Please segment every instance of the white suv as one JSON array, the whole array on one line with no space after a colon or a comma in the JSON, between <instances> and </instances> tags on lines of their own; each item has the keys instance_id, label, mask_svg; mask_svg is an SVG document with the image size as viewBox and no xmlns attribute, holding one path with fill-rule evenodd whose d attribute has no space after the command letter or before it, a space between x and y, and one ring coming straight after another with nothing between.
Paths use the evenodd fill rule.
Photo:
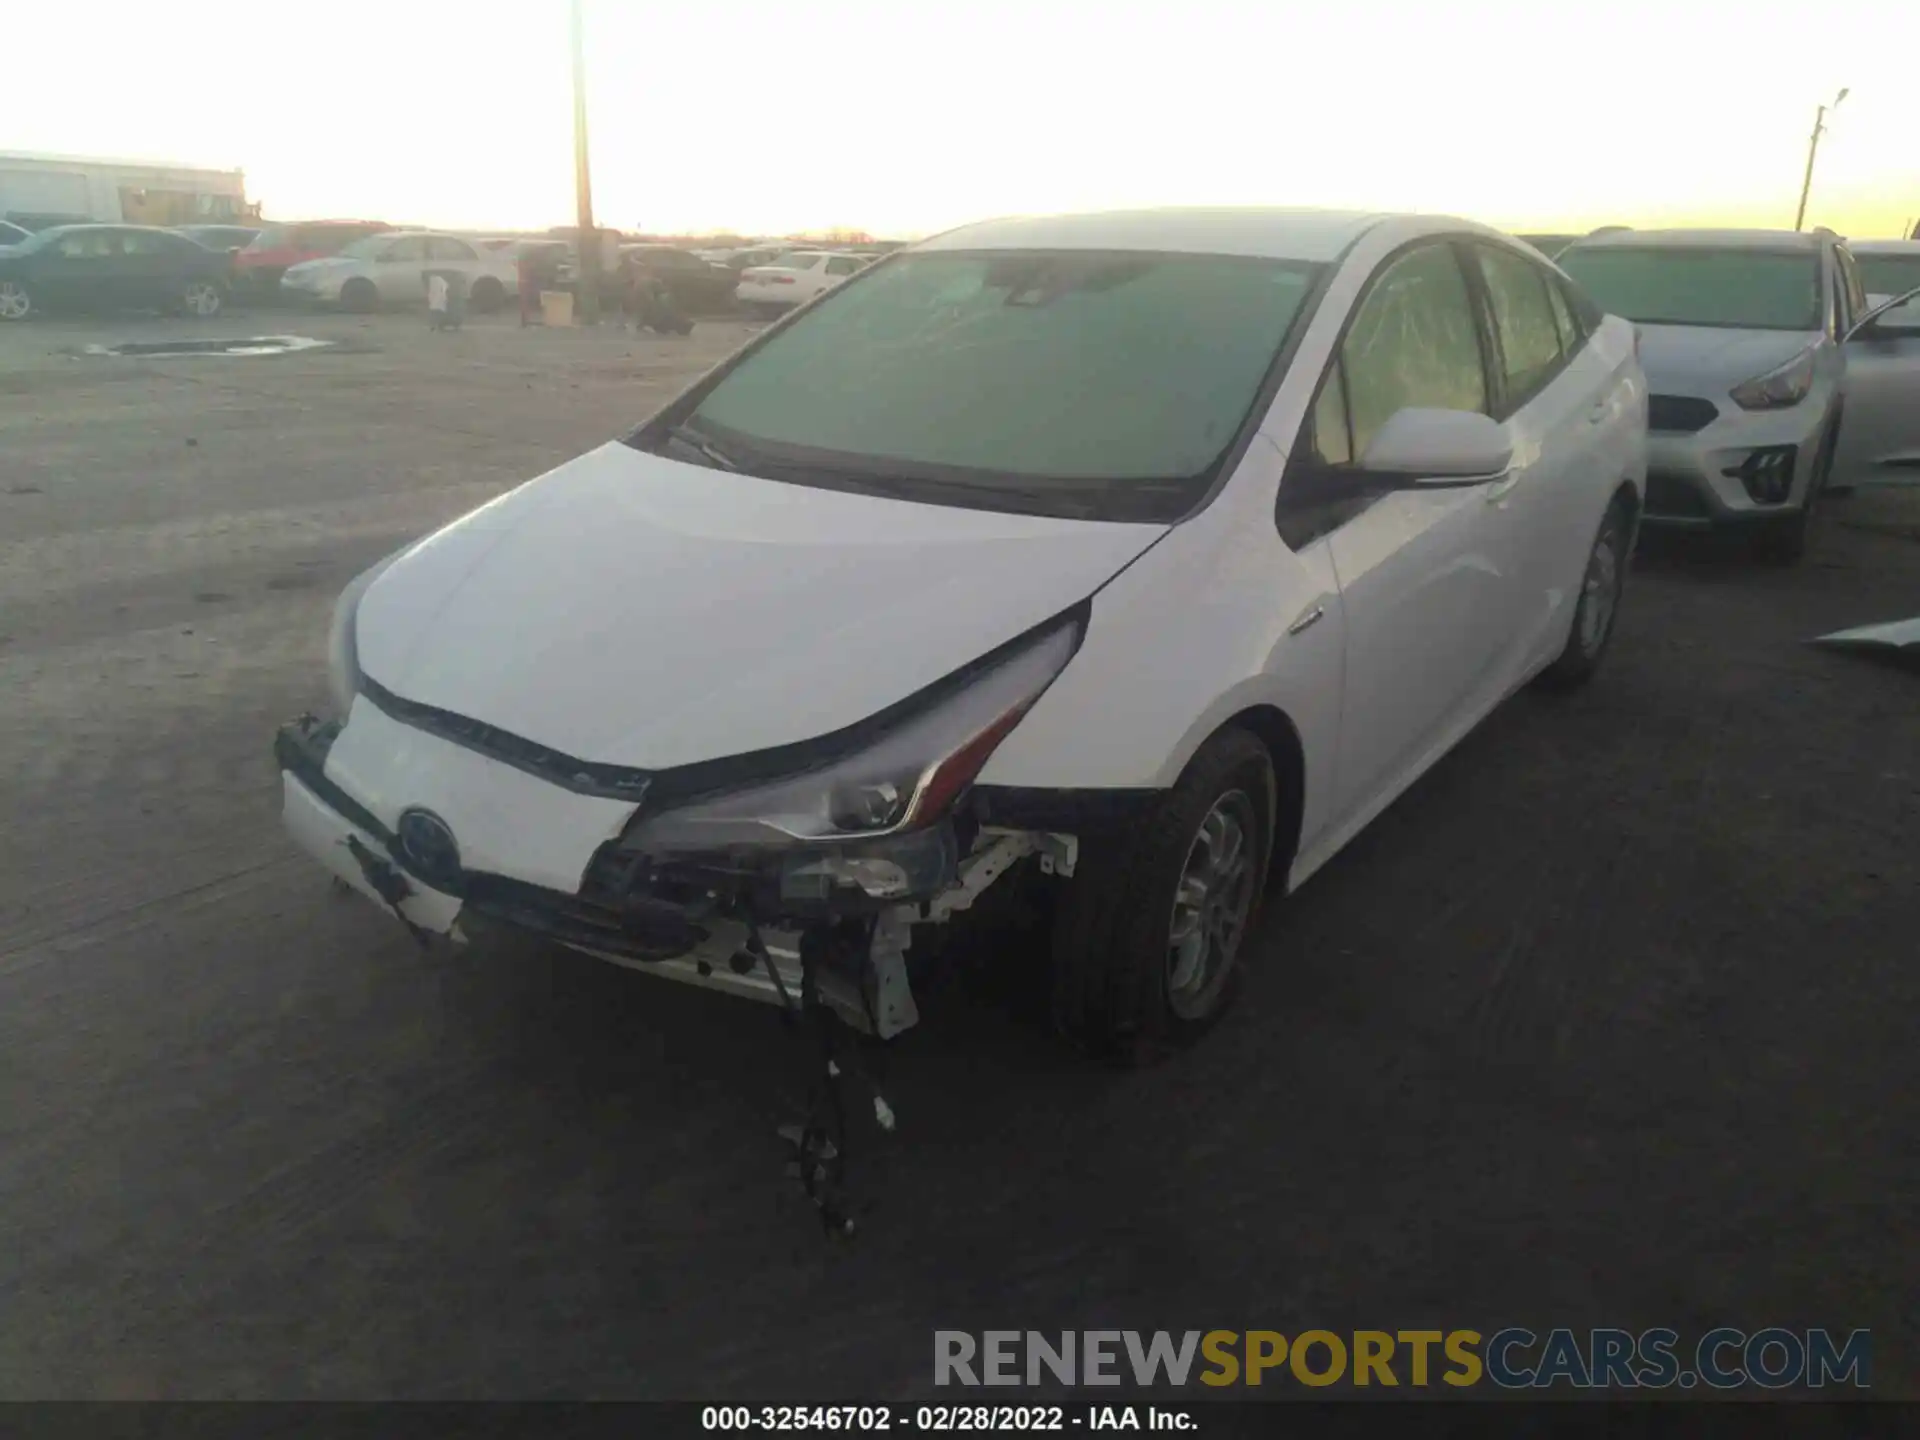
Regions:
<instances>
[{"instance_id":1,"label":"white suv","mask_svg":"<svg viewBox=\"0 0 1920 1440\"><path fill-rule=\"evenodd\" d=\"M424 937L512 926L657 974L787 1004L804 995L885 1037L915 1019L909 948L1016 865L1035 865L1060 885L1054 987L1060 1024L1089 1045L1134 1060L1200 1035L1228 1006L1263 894L1300 885L1512 691L1538 675L1563 687L1587 680L1607 648L1642 502L1646 392L1631 336L1534 250L1465 220L1302 211L1170 211L998 221L957 230L889 258L741 350L637 431L527 483L375 567L341 597L331 644L336 717L304 717L279 734L287 827L324 866Z\"/></svg>"}]
</instances>

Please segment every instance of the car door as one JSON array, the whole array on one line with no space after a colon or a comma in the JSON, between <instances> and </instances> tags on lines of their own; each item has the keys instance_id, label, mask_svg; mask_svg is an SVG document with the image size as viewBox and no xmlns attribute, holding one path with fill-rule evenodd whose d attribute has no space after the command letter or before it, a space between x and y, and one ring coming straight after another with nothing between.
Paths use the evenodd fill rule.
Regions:
<instances>
[{"instance_id":1,"label":"car door","mask_svg":"<svg viewBox=\"0 0 1920 1440\"><path fill-rule=\"evenodd\" d=\"M169 307L179 300L186 284L187 252L175 246L192 246L194 242L153 230L126 230L121 233L123 303L142 308Z\"/></svg>"},{"instance_id":2,"label":"car door","mask_svg":"<svg viewBox=\"0 0 1920 1440\"><path fill-rule=\"evenodd\" d=\"M1385 803L1504 692L1519 603L1515 531L1504 503L1512 475L1478 485L1419 487L1368 475L1363 464L1368 444L1388 418L1404 407L1426 407L1491 413L1495 398L1479 304L1456 244L1441 237L1420 242L1385 261L1359 299L1281 484L1281 534L1297 553L1323 543L1339 586L1347 636L1333 814L1346 820Z\"/></svg>"},{"instance_id":3,"label":"car door","mask_svg":"<svg viewBox=\"0 0 1920 1440\"><path fill-rule=\"evenodd\" d=\"M110 228L89 226L75 229L61 236L39 254L31 283L44 301L53 305L108 308L125 303L127 289L121 269L123 263L119 231Z\"/></svg>"},{"instance_id":4,"label":"car door","mask_svg":"<svg viewBox=\"0 0 1920 1440\"><path fill-rule=\"evenodd\" d=\"M1517 581L1514 648L1503 666L1512 684L1556 653L1575 604L1596 530L1620 478L1608 426L1626 401L1619 388L1627 380L1582 343L1557 277L1529 256L1490 241L1475 240L1469 246L1493 341L1494 418L1505 422L1514 445L1513 483L1493 519L1508 530Z\"/></svg>"},{"instance_id":5,"label":"car door","mask_svg":"<svg viewBox=\"0 0 1920 1440\"><path fill-rule=\"evenodd\" d=\"M1844 344L1843 417L1829 483L1844 486L1920 481L1920 296L1885 312L1848 336ZM1860 316L1873 309L1854 256L1842 249L1840 264ZM1893 299L1920 285L1920 257L1916 257L1911 273L1892 273Z\"/></svg>"},{"instance_id":6,"label":"car door","mask_svg":"<svg viewBox=\"0 0 1920 1440\"><path fill-rule=\"evenodd\" d=\"M428 240L422 236L408 236L391 241L382 249L370 268L372 279L384 303L403 303L423 300L425 295L425 273L429 266Z\"/></svg>"}]
</instances>

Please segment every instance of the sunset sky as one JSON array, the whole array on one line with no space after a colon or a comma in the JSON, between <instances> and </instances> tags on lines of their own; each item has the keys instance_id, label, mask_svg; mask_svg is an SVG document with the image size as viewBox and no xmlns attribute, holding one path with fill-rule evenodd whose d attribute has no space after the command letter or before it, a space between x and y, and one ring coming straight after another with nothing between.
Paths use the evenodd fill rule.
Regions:
<instances>
[{"instance_id":1,"label":"sunset sky","mask_svg":"<svg viewBox=\"0 0 1920 1440\"><path fill-rule=\"evenodd\" d=\"M1791 226L1815 106L1851 87L1822 144L1808 219L1856 236L1893 236L1920 214L1920 6L1833 0L1813 8L1702 0L1621 0L1573 5L1348 0L1317 7L1196 0L1126 6L1062 0L734 0L722 5L586 0L596 213L602 223L632 230L773 233L844 226L908 236L995 214L1158 204L1314 204L1459 213L1515 229L1585 229L1597 224L1718 223ZM491 6L440 0L334 0L312 7L197 0L12 6L7 23L8 80L0 90L0 144L10 149L156 157L246 169L250 194L275 218L351 215L466 228L544 228L573 216L567 0Z\"/></svg>"}]
</instances>

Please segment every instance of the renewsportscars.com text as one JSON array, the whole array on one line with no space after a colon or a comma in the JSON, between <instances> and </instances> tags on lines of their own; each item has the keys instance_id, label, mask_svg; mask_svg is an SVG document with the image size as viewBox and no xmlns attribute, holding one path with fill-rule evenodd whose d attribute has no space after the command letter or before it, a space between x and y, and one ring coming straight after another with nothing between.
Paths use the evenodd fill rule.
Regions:
<instances>
[{"instance_id":1,"label":"renewsportscars.com text","mask_svg":"<svg viewBox=\"0 0 1920 1440\"><path fill-rule=\"evenodd\" d=\"M1378 1386L1621 1389L1870 1386L1871 1334L1865 1331L1716 1328L1688 1342L1672 1329L1533 1330L1512 1326L1485 1334L1477 1330L1233 1331L935 1331L935 1386L1168 1386L1255 1387L1267 1384Z\"/></svg>"}]
</instances>

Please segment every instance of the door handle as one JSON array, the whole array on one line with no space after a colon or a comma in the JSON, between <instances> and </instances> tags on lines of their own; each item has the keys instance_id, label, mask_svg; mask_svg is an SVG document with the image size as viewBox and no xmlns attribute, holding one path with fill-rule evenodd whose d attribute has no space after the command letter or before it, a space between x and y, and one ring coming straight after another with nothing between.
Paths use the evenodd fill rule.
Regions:
<instances>
[{"instance_id":1,"label":"door handle","mask_svg":"<svg viewBox=\"0 0 1920 1440\"><path fill-rule=\"evenodd\" d=\"M1324 607L1317 603L1311 606L1288 627L1287 634L1292 635L1299 634L1315 624L1324 617Z\"/></svg>"},{"instance_id":2,"label":"door handle","mask_svg":"<svg viewBox=\"0 0 1920 1440\"><path fill-rule=\"evenodd\" d=\"M1589 423L1596 424L1604 422L1612 413L1613 408L1611 401L1602 401L1594 406L1587 416Z\"/></svg>"}]
</instances>

